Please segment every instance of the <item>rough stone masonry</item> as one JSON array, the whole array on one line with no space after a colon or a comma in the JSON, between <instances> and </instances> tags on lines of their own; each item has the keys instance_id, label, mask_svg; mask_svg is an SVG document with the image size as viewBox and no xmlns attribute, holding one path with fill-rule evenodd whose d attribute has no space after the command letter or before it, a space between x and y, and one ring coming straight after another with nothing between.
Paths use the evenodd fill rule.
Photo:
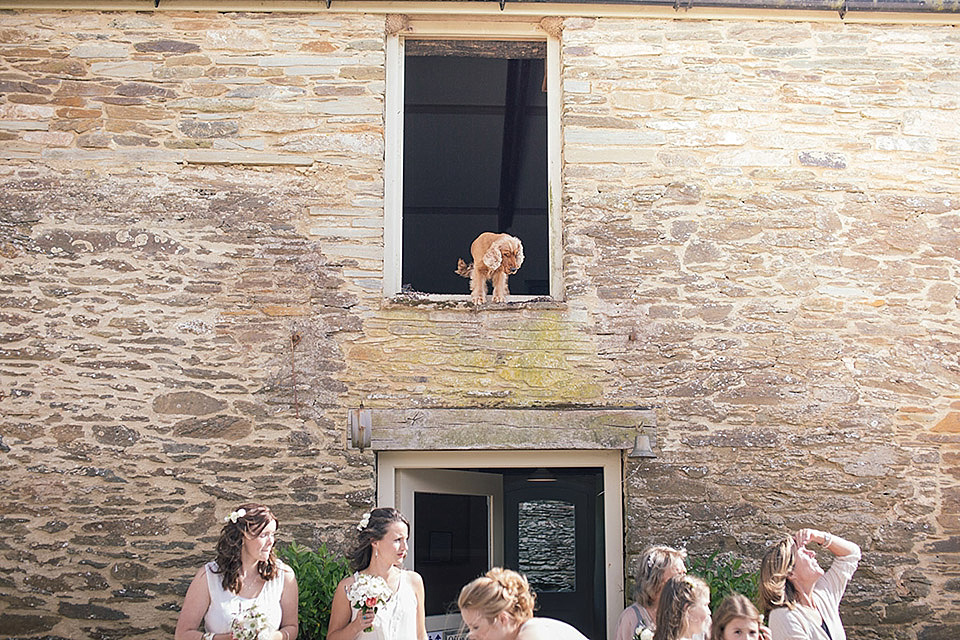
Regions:
<instances>
[{"instance_id":1,"label":"rough stone masonry","mask_svg":"<svg viewBox=\"0 0 960 640\"><path fill-rule=\"evenodd\" d=\"M223 514L247 497L270 503L280 518L281 540L343 548L353 523L374 501L374 454L347 448L343 430L350 407L649 406L657 408L659 458L624 463L627 561L652 542L686 546L693 555L728 550L754 564L768 539L801 525L829 529L857 541L866 553L842 606L850 638L954 640L960 633L960 38L955 25L906 20L857 24L819 19L725 18L566 18L561 32L563 294L555 304L521 303L477 311L465 302L408 304L383 299L385 17L338 11L295 13L6 10L0 14L0 436L10 450L0 454L0 636L34 638L170 638L189 578L211 554Z\"/></svg>"}]
</instances>

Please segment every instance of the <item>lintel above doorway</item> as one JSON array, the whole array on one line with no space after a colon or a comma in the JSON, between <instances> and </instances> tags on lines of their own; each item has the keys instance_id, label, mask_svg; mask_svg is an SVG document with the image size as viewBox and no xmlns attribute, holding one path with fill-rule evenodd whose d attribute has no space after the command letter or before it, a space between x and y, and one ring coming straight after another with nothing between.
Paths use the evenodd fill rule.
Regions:
<instances>
[{"instance_id":1,"label":"lintel above doorway","mask_svg":"<svg viewBox=\"0 0 960 640\"><path fill-rule=\"evenodd\" d=\"M629 450L635 447L636 436L642 432L653 439L656 423L655 409L641 408L517 408L351 409L349 441L352 447L371 448L376 451L493 450L509 449L576 450Z\"/></svg>"}]
</instances>

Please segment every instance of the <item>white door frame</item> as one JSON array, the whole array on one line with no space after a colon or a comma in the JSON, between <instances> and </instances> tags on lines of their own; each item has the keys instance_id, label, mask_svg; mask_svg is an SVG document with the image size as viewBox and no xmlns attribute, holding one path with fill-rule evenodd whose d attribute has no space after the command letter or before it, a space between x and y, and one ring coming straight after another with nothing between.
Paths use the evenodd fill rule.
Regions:
<instances>
[{"instance_id":1,"label":"white door frame","mask_svg":"<svg viewBox=\"0 0 960 640\"><path fill-rule=\"evenodd\" d=\"M411 527L415 527L414 514L414 494L419 491L463 495L484 496L488 498L487 529L487 554L493 566L503 566L503 542L495 533L503 530L503 479L501 475L471 472L458 470L400 467L395 470L395 505L410 521ZM426 615L426 626L429 637L436 638L435 632L461 628L462 622L459 613ZM409 569L416 565L415 544L408 548L407 561Z\"/></svg>"},{"instance_id":2,"label":"white door frame","mask_svg":"<svg viewBox=\"0 0 960 640\"><path fill-rule=\"evenodd\" d=\"M623 504L622 483L622 451L616 450L543 451L534 450L470 450L466 451L382 451L377 453L377 506L399 506L397 475L399 470L408 469L519 468L555 467L562 468L594 467L602 469L603 482L604 556L606 595L606 619L607 637L613 637L624 600L623 525L622 512Z\"/></svg>"}]
</instances>

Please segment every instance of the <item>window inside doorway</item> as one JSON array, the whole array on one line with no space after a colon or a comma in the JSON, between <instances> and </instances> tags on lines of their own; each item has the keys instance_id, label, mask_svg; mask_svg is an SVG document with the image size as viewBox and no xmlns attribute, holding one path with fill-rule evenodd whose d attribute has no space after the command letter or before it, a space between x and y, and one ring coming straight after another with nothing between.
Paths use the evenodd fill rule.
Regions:
<instances>
[{"instance_id":1,"label":"window inside doorway","mask_svg":"<svg viewBox=\"0 0 960 640\"><path fill-rule=\"evenodd\" d=\"M525 257L523 266L509 281L511 295L543 296L551 294L547 138L546 41L407 40L403 50L402 246L400 283L403 290L434 294L469 295L469 282L455 272L458 258L470 262L470 244L483 231L510 233L522 239Z\"/></svg>"},{"instance_id":2,"label":"window inside doorway","mask_svg":"<svg viewBox=\"0 0 960 640\"><path fill-rule=\"evenodd\" d=\"M530 499L518 503L517 525L518 533L518 549L517 570L526 575L532 588L537 592L576 592L576 504L570 501L547 499Z\"/></svg>"}]
</instances>

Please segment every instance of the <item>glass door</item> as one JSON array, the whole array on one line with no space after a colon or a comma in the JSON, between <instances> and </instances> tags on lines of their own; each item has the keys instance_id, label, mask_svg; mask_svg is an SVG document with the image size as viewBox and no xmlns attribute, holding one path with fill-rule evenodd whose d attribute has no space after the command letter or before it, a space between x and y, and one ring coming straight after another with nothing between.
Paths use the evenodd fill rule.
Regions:
<instances>
[{"instance_id":1,"label":"glass door","mask_svg":"<svg viewBox=\"0 0 960 640\"><path fill-rule=\"evenodd\" d=\"M596 543L604 538L602 479L600 469L573 469L542 468L505 476L505 521L504 540L506 565L526 575L531 586L537 595L537 615L562 620L574 626L589 638L600 640L606 637L605 598L602 547Z\"/></svg>"},{"instance_id":2,"label":"glass door","mask_svg":"<svg viewBox=\"0 0 960 640\"><path fill-rule=\"evenodd\" d=\"M461 587L503 561L502 532L503 522L503 480L501 474L465 471L429 469L404 469L397 472L397 487L400 509L411 521L411 546L407 559L424 580L427 629L432 639L456 632L460 626L460 617L455 603Z\"/></svg>"}]
</instances>

